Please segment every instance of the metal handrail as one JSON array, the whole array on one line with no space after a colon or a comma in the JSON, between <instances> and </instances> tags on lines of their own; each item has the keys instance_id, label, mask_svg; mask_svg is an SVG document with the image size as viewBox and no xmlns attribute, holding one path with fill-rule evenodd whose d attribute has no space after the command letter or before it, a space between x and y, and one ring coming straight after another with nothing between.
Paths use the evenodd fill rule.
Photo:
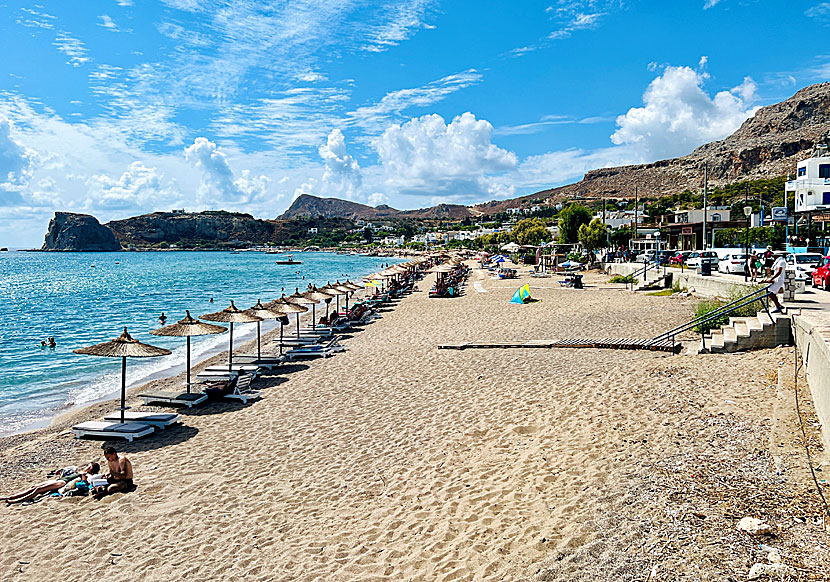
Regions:
<instances>
[{"instance_id":1,"label":"metal handrail","mask_svg":"<svg viewBox=\"0 0 830 582\"><path fill-rule=\"evenodd\" d=\"M630 280L626 284L626 289L628 289L629 282L631 285L631 289L635 288L634 287L634 279L637 277L642 275L645 282L645 274L652 268L658 267L657 261L653 262L648 262L642 267L636 271L626 277Z\"/></svg>"},{"instance_id":2,"label":"metal handrail","mask_svg":"<svg viewBox=\"0 0 830 582\"><path fill-rule=\"evenodd\" d=\"M760 300L767 314L771 316L769 309L769 291L771 284L756 290L708 313L656 336L651 339L650 343L671 339L674 345L675 336L701 325L701 334L703 334L703 329L702 324L721 317L736 310Z\"/></svg>"}]
</instances>

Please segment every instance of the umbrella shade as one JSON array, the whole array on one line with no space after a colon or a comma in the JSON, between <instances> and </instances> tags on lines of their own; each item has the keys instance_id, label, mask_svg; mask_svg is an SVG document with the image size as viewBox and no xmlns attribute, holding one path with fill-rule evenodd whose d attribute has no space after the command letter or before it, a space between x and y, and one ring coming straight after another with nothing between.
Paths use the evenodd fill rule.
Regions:
<instances>
[{"instance_id":1,"label":"umbrella shade","mask_svg":"<svg viewBox=\"0 0 830 582\"><path fill-rule=\"evenodd\" d=\"M229 373L232 369L233 343L233 327L234 323L246 323L261 322L262 318L250 314L237 308L231 300L230 306L224 310L200 316L204 319L211 321L225 322L230 324L229 350L228 359L228 367Z\"/></svg>"},{"instance_id":2,"label":"umbrella shade","mask_svg":"<svg viewBox=\"0 0 830 582\"><path fill-rule=\"evenodd\" d=\"M186 311L186 317L175 324L172 324L149 332L153 335L183 337L187 337L186 350L187 392L190 393L191 377L190 363L191 359L191 349L190 336L198 336L211 335L224 333L228 330L221 326L206 323L192 317L189 311Z\"/></svg>"},{"instance_id":3,"label":"umbrella shade","mask_svg":"<svg viewBox=\"0 0 830 582\"><path fill-rule=\"evenodd\" d=\"M173 352L166 349L144 344L132 338L125 327L123 333L117 338L107 342L84 348L83 347L72 351L77 354L107 357L122 357L121 406L121 423L124 423L124 419L126 391L126 357L153 357L169 355Z\"/></svg>"},{"instance_id":4,"label":"umbrella shade","mask_svg":"<svg viewBox=\"0 0 830 582\"><path fill-rule=\"evenodd\" d=\"M303 294L304 298L314 301L311 303L312 311L312 328L317 324L316 315L316 306L319 301L329 301L335 296L332 294L322 292L314 286L310 286L309 290ZM328 311L328 303L327 305L327 313Z\"/></svg>"},{"instance_id":5,"label":"umbrella shade","mask_svg":"<svg viewBox=\"0 0 830 582\"><path fill-rule=\"evenodd\" d=\"M246 311L248 313L262 319L277 319L281 320L287 315L283 312L276 309L278 308L269 308L262 304L260 299L257 304ZM257 359L261 361L261 331L260 322L257 322ZM281 336L282 334L282 321L281 323Z\"/></svg>"},{"instance_id":6,"label":"umbrella shade","mask_svg":"<svg viewBox=\"0 0 830 582\"><path fill-rule=\"evenodd\" d=\"M297 336L300 337L300 327L299 325L300 313L307 312L308 308L293 302L283 294L280 299L278 299L268 304L269 306L273 305L281 311L287 314L292 313L296 314L297 332Z\"/></svg>"},{"instance_id":7,"label":"umbrella shade","mask_svg":"<svg viewBox=\"0 0 830 582\"><path fill-rule=\"evenodd\" d=\"M132 338L125 327L123 333L117 338L103 343L88 347L73 350L75 354L109 357L154 357L172 354L170 350L165 349L142 343Z\"/></svg>"}]
</instances>

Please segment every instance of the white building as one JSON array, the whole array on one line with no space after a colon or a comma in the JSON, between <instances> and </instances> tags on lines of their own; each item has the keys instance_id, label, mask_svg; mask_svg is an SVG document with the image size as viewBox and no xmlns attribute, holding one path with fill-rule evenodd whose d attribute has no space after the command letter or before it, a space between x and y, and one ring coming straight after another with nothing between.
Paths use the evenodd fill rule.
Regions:
<instances>
[{"instance_id":1,"label":"white building","mask_svg":"<svg viewBox=\"0 0 830 582\"><path fill-rule=\"evenodd\" d=\"M812 157L798 163L796 179L787 182L785 188L786 194L793 193L795 200L795 212L826 211L830 210L830 159L827 144L818 144Z\"/></svg>"},{"instance_id":2,"label":"white building","mask_svg":"<svg viewBox=\"0 0 830 582\"><path fill-rule=\"evenodd\" d=\"M674 222L687 224L703 222L704 218L704 209L694 209L692 210L679 210L674 212ZM729 207L724 206L722 207L712 207L708 208L706 214L707 222L711 222L729 221L731 212Z\"/></svg>"},{"instance_id":3,"label":"white building","mask_svg":"<svg viewBox=\"0 0 830 582\"><path fill-rule=\"evenodd\" d=\"M308 234L318 234L318 228L316 227L312 227L308 229Z\"/></svg>"}]
</instances>

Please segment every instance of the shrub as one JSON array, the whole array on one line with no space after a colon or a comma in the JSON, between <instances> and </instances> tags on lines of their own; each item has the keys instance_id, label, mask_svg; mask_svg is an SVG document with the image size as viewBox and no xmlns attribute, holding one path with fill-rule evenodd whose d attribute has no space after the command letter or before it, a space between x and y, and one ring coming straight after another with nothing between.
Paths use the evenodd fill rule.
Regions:
<instances>
[{"instance_id":1,"label":"shrub","mask_svg":"<svg viewBox=\"0 0 830 582\"><path fill-rule=\"evenodd\" d=\"M720 316L705 322L695 327L695 331L699 333L704 333L728 323L730 317L748 317L755 316L759 310L763 309L763 304L760 298L755 301L731 312ZM729 291L725 299L715 299L703 300L697 303L695 307L695 318L704 316L727 304L737 300L751 292L748 292L745 287L732 286ZM753 291L761 288L761 285L753 286Z\"/></svg>"},{"instance_id":2,"label":"shrub","mask_svg":"<svg viewBox=\"0 0 830 582\"><path fill-rule=\"evenodd\" d=\"M614 283L633 284L635 285L639 282L638 279L630 275L623 276L621 275L616 275L610 279L608 283Z\"/></svg>"}]
</instances>

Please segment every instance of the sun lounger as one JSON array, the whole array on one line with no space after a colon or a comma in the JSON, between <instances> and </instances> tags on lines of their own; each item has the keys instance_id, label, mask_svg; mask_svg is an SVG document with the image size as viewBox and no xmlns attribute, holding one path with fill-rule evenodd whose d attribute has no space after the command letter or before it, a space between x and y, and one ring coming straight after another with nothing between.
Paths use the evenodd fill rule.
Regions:
<instances>
[{"instance_id":1,"label":"sun lounger","mask_svg":"<svg viewBox=\"0 0 830 582\"><path fill-rule=\"evenodd\" d=\"M138 395L142 400L145 405L152 403L161 403L171 405L184 405L189 408L199 404L208 399L207 395L203 393L189 392L161 391L155 391Z\"/></svg>"},{"instance_id":2,"label":"sun lounger","mask_svg":"<svg viewBox=\"0 0 830 582\"><path fill-rule=\"evenodd\" d=\"M260 356L253 354L247 354L243 355L235 355L234 359L241 364L248 364L271 370L282 365L285 361L285 357L278 355L271 355L263 354Z\"/></svg>"},{"instance_id":3,"label":"sun lounger","mask_svg":"<svg viewBox=\"0 0 830 582\"><path fill-rule=\"evenodd\" d=\"M155 429L152 425L135 422L126 422L126 423L102 421L88 421L72 427L72 431L76 438L80 438L86 436L96 436L110 438L123 438L130 442L137 438L143 437L153 433Z\"/></svg>"},{"instance_id":4,"label":"sun lounger","mask_svg":"<svg viewBox=\"0 0 830 582\"><path fill-rule=\"evenodd\" d=\"M213 392L215 396L219 396L223 398L227 398L240 400L244 404L253 399L260 398L263 394L252 389L251 384L254 378L253 375L245 374L240 376L233 384L233 388L226 392L220 389L208 389L208 391Z\"/></svg>"},{"instance_id":5,"label":"sun lounger","mask_svg":"<svg viewBox=\"0 0 830 582\"><path fill-rule=\"evenodd\" d=\"M259 371L259 367L256 365L248 363L235 362L231 367L231 371L237 374L250 374L257 375ZM220 364L218 365L212 365L205 368L202 373L216 373L220 374L229 372L227 364Z\"/></svg>"},{"instance_id":6,"label":"sun lounger","mask_svg":"<svg viewBox=\"0 0 830 582\"><path fill-rule=\"evenodd\" d=\"M158 429L164 429L180 421L180 415L171 413L161 413L134 411L124 411L124 417L125 421L147 424ZM108 421L119 422L121 419L121 411L116 411L105 416L104 420Z\"/></svg>"},{"instance_id":7,"label":"sun lounger","mask_svg":"<svg viewBox=\"0 0 830 582\"><path fill-rule=\"evenodd\" d=\"M286 352L285 356L290 360L307 358L328 357L338 352L345 351L345 347L337 343L340 337L335 337L325 344L314 346L295 348Z\"/></svg>"},{"instance_id":8,"label":"sun lounger","mask_svg":"<svg viewBox=\"0 0 830 582\"><path fill-rule=\"evenodd\" d=\"M223 370L206 370L197 374L196 381L201 383L208 382L213 382L228 381L236 379L240 372L234 370L228 371L226 365Z\"/></svg>"}]
</instances>

